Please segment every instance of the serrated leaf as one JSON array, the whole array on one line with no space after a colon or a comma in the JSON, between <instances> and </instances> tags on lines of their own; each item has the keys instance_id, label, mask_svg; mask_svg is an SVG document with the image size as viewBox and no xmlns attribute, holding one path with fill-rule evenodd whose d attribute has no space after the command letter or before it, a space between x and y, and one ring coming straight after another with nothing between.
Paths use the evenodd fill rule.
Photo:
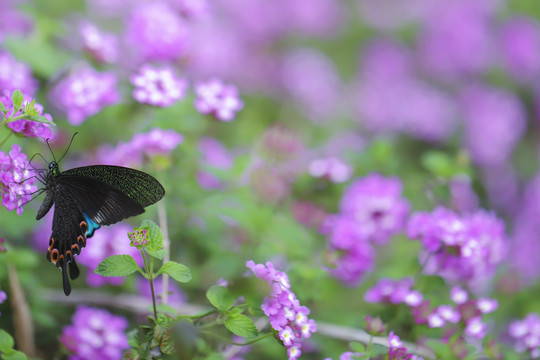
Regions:
<instances>
[{"instance_id":1,"label":"serrated leaf","mask_svg":"<svg viewBox=\"0 0 540 360\"><path fill-rule=\"evenodd\" d=\"M165 354L172 355L175 351L175 346L174 341L172 337L172 330L170 327L161 338L160 347L161 352Z\"/></svg>"},{"instance_id":2,"label":"serrated leaf","mask_svg":"<svg viewBox=\"0 0 540 360\"><path fill-rule=\"evenodd\" d=\"M154 249L145 248L146 253L147 253L153 257L158 259L162 261L167 251L166 249L152 250Z\"/></svg>"},{"instance_id":3,"label":"serrated leaf","mask_svg":"<svg viewBox=\"0 0 540 360\"><path fill-rule=\"evenodd\" d=\"M145 219L140 226L147 229L148 244L146 245L146 249L148 249L156 251L162 249L163 245L163 235L161 230L157 224L149 219Z\"/></svg>"},{"instance_id":4,"label":"serrated leaf","mask_svg":"<svg viewBox=\"0 0 540 360\"><path fill-rule=\"evenodd\" d=\"M20 108L24 100L24 97L21 91L19 90L15 90L12 94L11 96L13 105Z\"/></svg>"},{"instance_id":5,"label":"serrated leaf","mask_svg":"<svg viewBox=\"0 0 540 360\"><path fill-rule=\"evenodd\" d=\"M234 298L230 292L226 287L216 285L209 288L206 294L206 296L212 305L219 309L223 311L229 310L234 304Z\"/></svg>"},{"instance_id":6,"label":"serrated leaf","mask_svg":"<svg viewBox=\"0 0 540 360\"><path fill-rule=\"evenodd\" d=\"M39 115L39 113L35 107L35 99L30 102L27 102L25 105L25 114L31 116L35 115Z\"/></svg>"},{"instance_id":7,"label":"serrated leaf","mask_svg":"<svg viewBox=\"0 0 540 360\"><path fill-rule=\"evenodd\" d=\"M258 335L258 331L253 321L248 317L242 314L234 314L226 319L224 323L225 327L234 334L242 337L247 338L253 337Z\"/></svg>"},{"instance_id":8,"label":"serrated leaf","mask_svg":"<svg viewBox=\"0 0 540 360\"><path fill-rule=\"evenodd\" d=\"M135 260L132 256L128 255L114 255L108 257L101 261L93 272L106 277L120 277L129 275L136 271L141 271Z\"/></svg>"},{"instance_id":9,"label":"serrated leaf","mask_svg":"<svg viewBox=\"0 0 540 360\"><path fill-rule=\"evenodd\" d=\"M186 266L182 264L173 261L169 261L162 266L157 273L157 275L165 273L169 275L177 281L182 283L187 282L191 280L191 274L190 269Z\"/></svg>"},{"instance_id":10,"label":"serrated leaf","mask_svg":"<svg viewBox=\"0 0 540 360\"><path fill-rule=\"evenodd\" d=\"M14 341L11 335L6 331L2 329L0 329L0 351L2 352L6 352L11 349L13 349L14 343Z\"/></svg>"}]
</instances>

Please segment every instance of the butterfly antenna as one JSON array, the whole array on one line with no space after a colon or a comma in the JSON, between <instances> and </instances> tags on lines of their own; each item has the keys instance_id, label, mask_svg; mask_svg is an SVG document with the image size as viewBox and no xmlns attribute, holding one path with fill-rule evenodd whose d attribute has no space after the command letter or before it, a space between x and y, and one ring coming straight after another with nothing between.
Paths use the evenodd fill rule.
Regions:
<instances>
[{"instance_id":1,"label":"butterfly antenna","mask_svg":"<svg viewBox=\"0 0 540 360\"><path fill-rule=\"evenodd\" d=\"M46 142L49 149L52 155L55 162L57 163L54 153L51 148L49 143L49 139L46 139Z\"/></svg>"},{"instance_id":2,"label":"butterfly antenna","mask_svg":"<svg viewBox=\"0 0 540 360\"><path fill-rule=\"evenodd\" d=\"M35 170L46 170L44 169L36 168L32 163L31 165L32 160L37 156L39 155L43 161L47 164L49 164L48 163L44 157L39 153L36 153L29 159L28 164Z\"/></svg>"},{"instance_id":3,"label":"butterfly antenna","mask_svg":"<svg viewBox=\"0 0 540 360\"><path fill-rule=\"evenodd\" d=\"M75 132L72 137L68 146L66 150L58 162L60 162L62 160L69 150L74 139L74 138L78 133L79 132Z\"/></svg>"}]
</instances>

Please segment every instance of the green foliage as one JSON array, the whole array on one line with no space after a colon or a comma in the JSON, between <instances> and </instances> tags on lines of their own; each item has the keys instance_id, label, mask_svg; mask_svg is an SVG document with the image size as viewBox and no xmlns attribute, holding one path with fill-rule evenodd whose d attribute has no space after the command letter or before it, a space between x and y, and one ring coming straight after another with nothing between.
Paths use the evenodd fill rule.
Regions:
<instances>
[{"instance_id":1,"label":"green foliage","mask_svg":"<svg viewBox=\"0 0 540 360\"><path fill-rule=\"evenodd\" d=\"M177 281L183 283L191 281L191 273L188 267L182 264L172 261L167 261L159 270L157 275L162 274L167 274Z\"/></svg>"},{"instance_id":2,"label":"green foliage","mask_svg":"<svg viewBox=\"0 0 540 360\"><path fill-rule=\"evenodd\" d=\"M433 151L428 151L422 156L421 163L431 174L437 177L449 179L455 176L470 173L468 161L463 155L453 158L445 152L432 150Z\"/></svg>"},{"instance_id":3,"label":"green foliage","mask_svg":"<svg viewBox=\"0 0 540 360\"><path fill-rule=\"evenodd\" d=\"M24 97L21 91L20 90L16 90L11 94L13 106L17 109L19 109L21 107L24 100Z\"/></svg>"},{"instance_id":4,"label":"green foliage","mask_svg":"<svg viewBox=\"0 0 540 360\"><path fill-rule=\"evenodd\" d=\"M23 353L14 349L14 343L13 339L9 333L2 329L0 329L0 352L2 359L7 360L26 360L27 356Z\"/></svg>"},{"instance_id":5,"label":"green foliage","mask_svg":"<svg viewBox=\"0 0 540 360\"><path fill-rule=\"evenodd\" d=\"M222 311L226 311L230 309L234 304L234 300L235 300L233 296L227 288L222 286L213 286L208 289L206 296L208 300L209 300L211 304L217 308Z\"/></svg>"},{"instance_id":6,"label":"green foliage","mask_svg":"<svg viewBox=\"0 0 540 360\"><path fill-rule=\"evenodd\" d=\"M141 270L132 256L128 255L114 255L106 258L99 263L94 272L102 276L111 277L117 277L126 276L131 274L137 271L141 272Z\"/></svg>"},{"instance_id":7,"label":"green foliage","mask_svg":"<svg viewBox=\"0 0 540 360\"><path fill-rule=\"evenodd\" d=\"M254 337L258 335L258 331L252 319L242 314L232 314L224 320L224 324L226 328L234 334L245 338L249 338Z\"/></svg>"}]
</instances>

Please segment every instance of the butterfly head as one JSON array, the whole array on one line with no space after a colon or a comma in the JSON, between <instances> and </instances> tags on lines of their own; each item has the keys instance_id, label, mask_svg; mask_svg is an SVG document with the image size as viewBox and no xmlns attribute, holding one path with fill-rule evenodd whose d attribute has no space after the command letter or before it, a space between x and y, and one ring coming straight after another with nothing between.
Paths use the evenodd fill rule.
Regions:
<instances>
[{"instance_id":1,"label":"butterfly head","mask_svg":"<svg viewBox=\"0 0 540 360\"><path fill-rule=\"evenodd\" d=\"M53 161L49 163L49 171L54 177L58 176L60 172L59 169L58 165L56 161Z\"/></svg>"}]
</instances>

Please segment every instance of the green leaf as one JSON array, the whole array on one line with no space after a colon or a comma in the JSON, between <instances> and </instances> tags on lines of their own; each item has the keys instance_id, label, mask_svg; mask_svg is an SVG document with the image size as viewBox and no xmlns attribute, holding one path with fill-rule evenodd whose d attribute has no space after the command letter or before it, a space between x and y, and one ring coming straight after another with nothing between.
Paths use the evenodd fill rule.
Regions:
<instances>
[{"instance_id":1,"label":"green leaf","mask_svg":"<svg viewBox=\"0 0 540 360\"><path fill-rule=\"evenodd\" d=\"M12 337L9 333L2 329L0 329L0 351L2 352L6 352L9 350L13 349L14 343L14 341Z\"/></svg>"},{"instance_id":2,"label":"green leaf","mask_svg":"<svg viewBox=\"0 0 540 360\"><path fill-rule=\"evenodd\" d=\"M165 304L158 304L156 307L157 311L160 312L175 314L177 314L177 310L173 307L169 305ZM157 296L160 296L162 294L157 294Z\"/></svg>"},{"instance_id":3,"label":"green leaf","mask_svg":"<svg viewBox=\"0 0 540 360\"><path fill-rule=\"evenodd\" d=\"M354 342L350 342L349 345L350 349L354 352L363 353L366 351L366 348L365 344L359 342L353 341Z\"/></svg>"},{"instance_id":4,"label":"green leaf","mask_svg":"<svg viewBox=\"0 0 540 360\"><path fill-rule=\"evenodd\" d=\"M162 261L167 251L166 249L152 250L154 249L145 248L146 253L147 253L153 257L158 259Z\"/></svg>"},{"instance_id":5,"label":"green leaf","mask_svg":"<svg viewBox=\"0 0 540 360\"><path fill-rule=\"evenodd\" d=\"M148 244L146 245L146 249L148 249L156 251L162 249L163 245L163 235L161 230L157 224L150 220L147 219L142 222L141 227L147 229Z\"/></svg>"},{"instance_id":6,"label":"green leaf","mask_svg":"<svg viewBox=\"0 0 540 360\"><path fill-rule=\"evenodd\" d=\"M169 261L162 266L157 273L157 275L164 273L170 275L174 279L179 282L187 282L191 280L191 274L190 269L186 266L182 264L173 261Z\"/></svg>"},{"instance_id":7,"label":"green leaf","mask_svg":"<svg viewBox=\"0 0 540 360\"><path fill-rule=\"evenodd\" d=\"M25 108L24 112L25 114L30 116L39 115L39 113L35 107L35 99L30 102L28 102L25 104Z\"/></svg>"},{"instance_id":8,"label":"green leaf","mask_svg":"<svg viewBox=\"0 0 540 360\"><path fill-rule=\"evenodd\" d=\"M21 91L19 90L15 90L12 94L12 102L15 107L19 107L20 108L24 100L24 97Z\"/></svg>"},{"instance_id":9,"label":"green leaf","mask_svg":"<svg viewBox=\"0 0 540 360\"><path fill-rule=\"evenodd\" d=\"M134 329L128 332L127 333L128 341L128 345L132 348L137 348L141 345L140 344L138 337L138 329Z\"/></svg>"},{"instance_id":10,"label":"green leaf","mask_svg":"<svg viewBox=\"0 0 540 360\"><path fill-rule=\"evenodd\" d=\"M258 335L258 331L253 321L248 317L242 314L234 314L226 319L224 323L225 327L230 331L236 335L246 338L253 337Z\"/></svg>"},{"instance_id":11,"label":"green leaf","mask_svg":"<svg viewBox=\"0 0 540 360\"><path fill-rule=\"evenodd\" d=\"M219 309L223 311L229 310L234 304L234 298L230 292L226 287L220 286L212 286L207 290L206 296L212 305Z\"/></svg>"},{"instance_id":12,"label":"green leaf","mask_svg":"<svg viewBox=\"0 0 540 360\"><path fill-rule=\"evenodd\" d=\"M0 104L0 111L5 111L6 109L5 110L5 106L1 101Z\"/></svg>"},{"instance_id":13,"label":"green leaf","mask_svg":"<svg viewBox=\"0 0 540 360\"><path fill-rule=\"evenodd\" d=\"M106 258L98 265L94 272L100 275L107 277L120 277L129 275L136 271L141 271L135 260L132 256L128 255L114 255Z\"/></svg>"},{"instance_id":14,"label":"green leaf","mask_svg":"<svg viewBox=\"0 0 540 360\"><path fill-rule=\"evenodd\" d=\"M26 355L23 352L19 351L13 350L8 353L6 353L2 354L2 359L7 360L26 360L28 359Z\"/></svg>"},{"instance_id":15,"label":"green leaf","mask_svg":"<svg viewBox=\"0 0 540 360\"><path fill-rule=\"evenodd\" d=\"M221 353L215 353L215 352L206 356L205 360L224 360L225 358L223 354Z\"/></svg>"},{"instance_id":16,"label":"green leaf","mask_svg":"<svg viewBox=\"0 0 540 360\"><path fill-rule=\"evenodd\" d=\"M369 356L369 358L373 358L379 355L383 355L388 353L388 347L383 346L378 344L372 344L368 350L366 354L370 355Z\"/></svg>"},{"instance_id":17,"label":"green leaf","mask_svg":"<svg viewBox=\"0 0 540 360\"><path fill-rule=\"evenodd\" d=\"M445 178L449 178L456 174L459 170L456 165L452 158L447 154L443 152L437 151L429 151L423 155L421 159L422 165L435 176Z\"/></svg>"}]
</instances>

